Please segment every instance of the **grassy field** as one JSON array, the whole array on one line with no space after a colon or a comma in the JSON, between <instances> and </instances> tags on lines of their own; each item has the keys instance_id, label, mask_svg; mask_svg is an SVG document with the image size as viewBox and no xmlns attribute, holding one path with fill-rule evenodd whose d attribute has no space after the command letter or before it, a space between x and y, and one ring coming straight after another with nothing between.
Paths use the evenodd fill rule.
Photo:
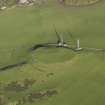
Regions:
<instances>
[{"instance_id":1,"label":"grassy field","mask_svg":"<svg viewBox=\"0 0 105 105\"><path fill-rule=\"evenodd\" d=\"M99 2L101 0L66 0L65 4L67 4L77 6L89 5Z\"/></svg>"},{"instance_id":2,"label":"grassy field","mask_svg":"<svg viewBox=\"0 0 105 105\"><path fill-rule=\"evenodd\" d=\"M3 96L5 100L11 103L15 102L20 99L27 96L31 93L40 91L44 91L48 89L54 89L59 93L53 96L40 99L33 101L35 102L22 104L23 105L105 105L105 58L104 53L98 52L74 52L70 50L60 48L46 49L48 48L39 49L29 54L26 50L35 44L45 42L52 42L56 40L56 36L54 30L54 25L59 33L61 33L65 40L69 42L73 40L69 36L68 31L72 33L75 39L80 39L81 46L84 47L105 48L105 15L104 11L105 7L105 0L97 4L86 7L67 7L55 4L51 5L52 4L45 6L45 5L38 7L39 6L27 7L19 7L9 10L4 11L0 13L0 67L19 62L23 60L27 60L28 64L21 66L23 67L18 67L6 70L0 72L0 97ZM27 78L36 80L36 82L29 88L23 91L17 92L12 91L4 90L5 85L12 81L22 81ZM47 75L53 73L53 75Z\"/></svg>"}]
</instances>

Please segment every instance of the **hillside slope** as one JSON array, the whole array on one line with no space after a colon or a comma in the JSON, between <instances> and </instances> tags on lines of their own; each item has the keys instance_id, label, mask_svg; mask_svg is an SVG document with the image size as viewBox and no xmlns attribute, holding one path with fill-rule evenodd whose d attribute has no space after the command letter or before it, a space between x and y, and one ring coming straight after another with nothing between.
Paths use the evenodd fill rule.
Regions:
<instances>
[{"instance_id":1,"label":"hillside slope","mask_svg":"<svg viewBox=\"0 0 105 105\"><path fill-rule=\"evenodd\" d=\"M100 48L105 48L105 12L104 14L105 6L105 1L101 2L97 4L86 7L67 7L59 5L36 6L28 7L22 8L24 7L17 7L13 9L4 11L0 13L0 68L15 63L25 60L29 62L24 65L13 68L8 69L4 71L0 71L0 98L2 105L4 104L9 105L17 103L21 105L104 105L105 101L105 69L105 52L97 52L85 51L75 52L71 50L60 48L42 48L37 50L30 53L28 51L29 48L34 45L39 43L54 42L57 40L56 37L55 29L63 36L65 41L75 44L69 34L72 33L74 39L80 39L80 43L81 47Z\"/></svg>"}]
</instances>

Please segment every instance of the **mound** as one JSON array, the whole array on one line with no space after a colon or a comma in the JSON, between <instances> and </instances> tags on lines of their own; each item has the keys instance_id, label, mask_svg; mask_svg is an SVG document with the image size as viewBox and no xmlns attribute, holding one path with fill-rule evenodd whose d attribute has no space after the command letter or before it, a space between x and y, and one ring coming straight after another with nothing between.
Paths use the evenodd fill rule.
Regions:
<instances>
[{"instance_id":1,"label":"mound","mask_svg":"<svg viewBox=\"0 0 105 105\"><path fill-rule=\"evenodd\" d=\"M79 6L90 5L98 2L102 0L60 0L60 2L65 4L68 5L75 6Z\"/></svg>"}]
</instances>

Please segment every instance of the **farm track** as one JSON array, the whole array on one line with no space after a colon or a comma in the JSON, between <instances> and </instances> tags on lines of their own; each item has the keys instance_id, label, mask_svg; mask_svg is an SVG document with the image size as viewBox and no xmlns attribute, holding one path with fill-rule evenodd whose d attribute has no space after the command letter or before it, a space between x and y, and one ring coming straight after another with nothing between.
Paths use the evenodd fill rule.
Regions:
<instances>
[{"instance_id":1,"label":"farm track","mask_svg":"<svg viewBox=\"0 0 105 105\"><path fill-rule=\"evenodd\" d=\"M65 48L69 50L73 50L75 52L81 51L81 50L85 51L98 52L104 52L105 50L105 49L95 48L84 47L80 50L75 50L77 49L67 46L58 46L58 44L56 43L43 43L41 44L37 44L28 49L28 53L30 54L31 52L35 51L40 48L55 48L53 47L60 48ZM21 61L21 62L13 64L7 65L1 68L0 67L0 71L4 71L10 69L22 66L29 63L27 62L29 61Z\"/></svg>"},{"instance_id":2,"label":"farm track","mask_svg":"<svg viewBox=\"0 0 105 105\"><path fill-rule=\"evenodd\" d=\"M35 51L40 48L54 48L52 47L60 48L62 48L60 47L70 49L74 50L71 48L67 47L63 47L61 46L59 47L58 44L54 43L44 43L42 44L37 44L32 47L28 49L28 53L30 54L31 52ZM12 69L13 68L22 66L28 63L28 61L21 61L21 62L13 64L7 65L3 67L0 68L0 71L4 71L8 69Z\"/></svg>"},{"instance_id":3,"label":"farm track","mask_svg":"<svg viewBox=\"0 0 105 105\"><path fill-rule=\"evenodd\" d=\"M22 66L28 63L26 62L28 61L24 61L14 64L8 65L1 68L0 67L0 71L4 71L8 69L11 69L17 67Z\"/></svg>"}]
</instances>

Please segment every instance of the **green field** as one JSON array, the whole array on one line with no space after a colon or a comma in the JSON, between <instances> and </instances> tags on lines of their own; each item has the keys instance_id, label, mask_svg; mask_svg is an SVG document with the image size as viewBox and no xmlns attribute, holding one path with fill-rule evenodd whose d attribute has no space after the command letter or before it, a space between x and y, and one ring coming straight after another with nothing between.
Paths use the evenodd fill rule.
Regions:
<instances>
[{"instance_id":1,"label":"green field","mask_svg":"<svg viewBox=\"0 0 105 105\"><path fill-rule=\"evenodd\" d=\"M49 89L53 89L57 91L57 94L55 95L34 100L33 102L27 102L18 105L104 105L105 103L105 56L104 52L95 52L87 51L74 52L70 50L62 48L49 48L51 49L45 48L39 49L31 53L27 51L30 47L38 43L55 42L56 40L56 35L54 29L54 25L57 31L62 34L62 35L66 41L75 44L69 36L69 32L72 32L74 39L80 39L81 48L82 47L101 48L105 48L105 2L104 0L101 2L90 6L84 7L76 7L62 6L58 4L50 3L46 5L39 6L25 7L17 7L13 9L8 9L4 11L0 11L0 68L10 64L17 63L24 60L28 61L28 63L20 67L4 70L6 71L0 71L0 97L9 104L5 105L11 105L24 97L27 97L31 93L33 93L41 91L45 91ZM25 79L33 79L37 81L29 88L19 92L11 90L4 90L5 86L12 81L16 81L21 82Z\"/></svg>"},{"instance_id":2,"label":"green field","mask_svg":"<svg viewBox=\"0 0 105 105\"><path fill-rule=\"evenodd\" d=\"M98 2L102 0L65 0L65 4L70 5L77 6L90 5Z\"/></svg>"}]
</instances>

